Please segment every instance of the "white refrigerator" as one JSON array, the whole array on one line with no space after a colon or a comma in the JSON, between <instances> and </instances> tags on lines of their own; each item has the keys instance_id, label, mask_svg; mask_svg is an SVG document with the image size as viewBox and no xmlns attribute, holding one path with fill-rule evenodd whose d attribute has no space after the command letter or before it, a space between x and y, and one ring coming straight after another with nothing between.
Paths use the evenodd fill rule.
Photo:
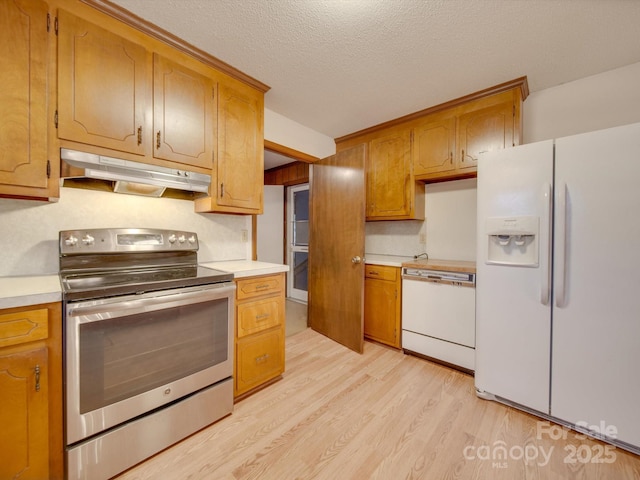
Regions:
<instances>
[{"instance_id":1,"label":"white refrigerator","mask_svg":"<svg viewBox=\"0 0 640 480\"><path fill-rule=\"evenodd\" d=\"M504 402L549 417L640 454L640 127L639 123L486 153L481 156L478 167L476 314L476 361L475 384L479 396Z\"/></svg>"}]
</instances>

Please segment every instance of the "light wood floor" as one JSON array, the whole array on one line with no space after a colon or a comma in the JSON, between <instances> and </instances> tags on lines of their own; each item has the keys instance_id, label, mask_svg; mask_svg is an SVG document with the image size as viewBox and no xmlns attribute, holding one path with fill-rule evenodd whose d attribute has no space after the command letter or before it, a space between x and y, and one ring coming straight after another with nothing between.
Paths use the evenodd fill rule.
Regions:
<instances>
[{"instance_id":1,"label":"light wood floor","mask_svg":"<svg viewBox=\"0 0 640 480\"><path fill-rule=\"evenodd\" d=\"M149 479L257 479L266 480L311 479L589 479L640 479L640 457L589 439L578 439L574 432L566 432L566 440L551 440L552 435L562 436L560 426L549 432L547 422L497 403L478 399L474 394L473 377L366 341L364 355L354 353L309 329L286 339L287 369L283 380L236 404L233 414L121 475L118 480ZM504 459L490 459L505 451ZM531 458L527 463L522 457L525 452ZM612 463L595 463L598 458Z\"/></svg>"}]
</instances>

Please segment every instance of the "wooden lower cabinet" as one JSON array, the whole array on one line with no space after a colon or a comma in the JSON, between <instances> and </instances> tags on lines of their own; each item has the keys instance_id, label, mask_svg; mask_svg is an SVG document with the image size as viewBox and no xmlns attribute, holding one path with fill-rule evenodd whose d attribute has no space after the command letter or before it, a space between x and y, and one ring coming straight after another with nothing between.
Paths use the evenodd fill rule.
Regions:
<instances>
[{"instance_id":1,"label":"wooden lower cabinet","mask_svg":"<svg viewBox=\"0 0 640 480\"><path fill-rule=\"evenodd\" d=\"M401 348L401 269L397 267L366 264L365 269L365 297L364 320L364 337L397 348Z\"/></svg>"},{"instance_id":2,"label":"wooden lower cabinet","mask_svg":"<svg viewBox=\"0 0 640 480\"><path fill-rule=\"evenodd\" d=\"M249 394L277 378L284 372L285 358L284 340L285 336L285 277L283 272L278 274L236 279L235 336L234 393L236 398Z\"/></svg>"},{"instance_id":3,"label":"wooden lower cabinet","mask_svg":"<svg viewBox=\"0 0 640 480\"><path fill-rule=\"evenodd\" d=\"M2 456L0 463L0 478L41 479L63 479L62 406L61 334L61 306L58 302L27 307L0 310L0 426L0 449Z\"/></svg>"}]
</instances>

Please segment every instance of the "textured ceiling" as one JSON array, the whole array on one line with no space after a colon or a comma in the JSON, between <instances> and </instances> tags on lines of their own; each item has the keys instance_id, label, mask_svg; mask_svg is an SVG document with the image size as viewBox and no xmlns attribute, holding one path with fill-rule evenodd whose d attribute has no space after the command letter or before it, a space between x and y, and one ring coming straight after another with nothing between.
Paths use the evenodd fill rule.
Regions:
<instances>
[{"instance_id":1,"label":"textured ceiling","mask_svg":"<svg viewBox=\"0 0 640 480\"><path fill-rule=\"evenodd\" d=\"M640 1L636 0L111 0L116 4L153 23L270 86L264 100L267 108L325 135L334 138L525 75L532 92L640 61Z\"/></svg>"}]
</instances>

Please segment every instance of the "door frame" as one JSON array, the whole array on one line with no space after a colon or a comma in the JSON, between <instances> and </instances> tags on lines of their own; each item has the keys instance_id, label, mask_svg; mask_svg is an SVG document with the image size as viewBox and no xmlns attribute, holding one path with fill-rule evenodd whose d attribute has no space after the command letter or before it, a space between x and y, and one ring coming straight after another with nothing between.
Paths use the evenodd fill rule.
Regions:
<instances>
[{"instance_id":1,"label":"door frame","mask_svg":"<svg viewBox=\"0 0 640 480\"><path fill-rule=\"evenodd\" d=\"M290 267L290 273L287 277L287 297L307 303L308 299L308 291L296 289L294 285L295 273L295 253L300 252L309 253L309 246L297 246L293 244L294 240L295 204L294 199L295 193L302 191L309 191L309 183L305 183L297 185L286 187L286 245L286 262Z\"/></svg>"}]
</instances>

